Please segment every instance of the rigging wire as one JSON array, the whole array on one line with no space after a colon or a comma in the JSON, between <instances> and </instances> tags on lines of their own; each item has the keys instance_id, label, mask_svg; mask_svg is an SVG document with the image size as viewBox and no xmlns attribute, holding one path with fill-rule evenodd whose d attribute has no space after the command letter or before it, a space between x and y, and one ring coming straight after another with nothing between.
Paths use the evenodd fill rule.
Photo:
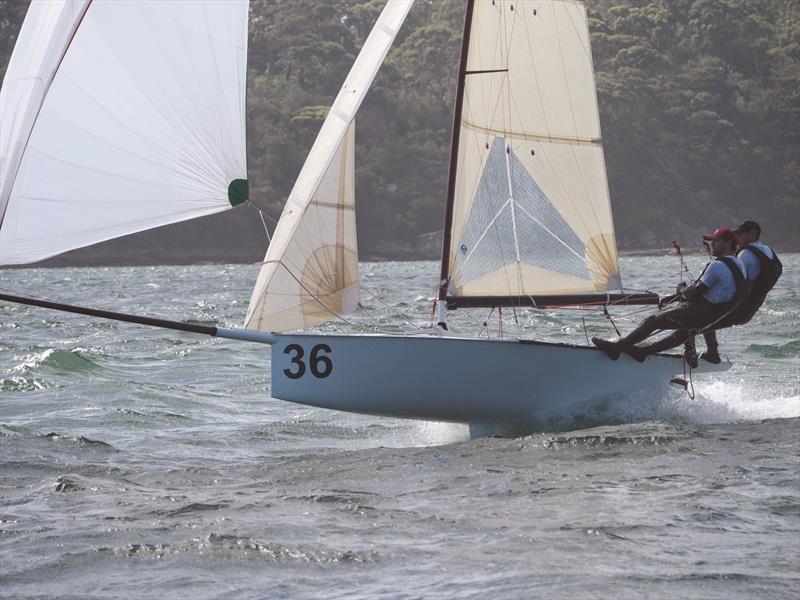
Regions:
<instances>
[{"instance_id":1,"label":"rigging wire","mask_svg":"<svg viewBox=\"0 0 800 600\"><path fill-rule=\"evenodd\" d=\"M265 220L265 217L271 221L277 227L277 221L271 217L264 211L249 200L245 203L257 211L259 215L269 242L271 245L272 238Z\"/></svg>"},{"instance_id":2,"label":"rigging wire","mask_svg":"<svg viewBox=\"0 0 800 600\"><path fill-rule=\"evenodd\" d=\"M364 285L360 287L376 300L385 308L392 312L394 316L398 317L404 320L407 324L416 329L419 329L418 325L415 324L411 319L411 317L399 311L385 302L376 294Z\"/></svg>"}]
</instances>

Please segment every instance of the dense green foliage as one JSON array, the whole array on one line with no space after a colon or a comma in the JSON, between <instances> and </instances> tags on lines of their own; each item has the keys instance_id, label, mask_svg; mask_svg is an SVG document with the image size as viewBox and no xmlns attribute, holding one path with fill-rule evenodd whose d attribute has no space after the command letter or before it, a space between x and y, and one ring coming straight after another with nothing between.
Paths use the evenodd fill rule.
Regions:
<instances>
[{"instance_id":1,"label":"dense green foliage","mask_svg":"<svg viewBox=\"0 0 800 600\"><path fill-rule=\"evenodd\" d=\"M668 236L697 235L699 229L751 219L761 221L770 240L797 247L800 218L800 5L792 0L656 0L624 3L617 0L590 1L592 41L608 169L618 233L623 247L665 241Z\"/></svg>"},{"instance_id":2,"label":"dense green foliage","mask_svg":"<svg viewBox=\"0 0 800 600\"><path fill-rule=\"evenodd\" d=\"M800 210L800 3L790 0L587 0L610 188L620 246L627 249L666 247L674 237L694 246L701 230L752 218L763 223L766 241L797 247ZM440 229L444 202L456 68L463 17L461 0L417 0L356 121L359 239L363 256L419 257L418 235ZM276 219L332 100L383 5L383 0L251 0L248 151L252 201ZM220 227L240 228L242 236L221 236L217 256L257 259L263 250L263 231L253 210L245 208L195 224L183 224L173 231L189 233L200 227L210 237ZM0 64L4 70L26 2L0 0Z\"/></svg>"}]
</instances>

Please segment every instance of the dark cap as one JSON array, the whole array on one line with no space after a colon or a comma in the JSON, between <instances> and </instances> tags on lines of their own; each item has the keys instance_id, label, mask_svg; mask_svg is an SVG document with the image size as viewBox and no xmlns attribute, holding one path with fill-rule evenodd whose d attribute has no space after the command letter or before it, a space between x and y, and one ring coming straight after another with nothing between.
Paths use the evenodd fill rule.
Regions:
<instances>
[{"instance_id":1,"label":"dark cap","mask_svg":"<svg viewBox=\"0 0 800 600\"><path fill-rule=\"evenodd\" d=\"M742 233L746 232L755 231L759 237L761 233L761 228L759 224L753 221L748 221L743 222L734 229L734 233Z\"/></svg>"},{"instance_id":2,"label":"dark cap","mask_svg":"<svg viewBox=\"0 0 800 600\"><path fill-rule=\"evenodd\" d=\"M703 239L710 241L722 240L730 242L735 245L737 243L737 239L735 233L728 228L722 227L716 229L713 233L704 234Z\"/></svg>"}]
</instances>

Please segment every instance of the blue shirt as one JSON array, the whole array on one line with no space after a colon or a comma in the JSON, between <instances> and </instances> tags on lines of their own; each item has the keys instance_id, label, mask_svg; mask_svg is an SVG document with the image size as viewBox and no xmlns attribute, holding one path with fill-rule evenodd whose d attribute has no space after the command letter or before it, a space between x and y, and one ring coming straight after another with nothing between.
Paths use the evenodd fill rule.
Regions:
<instances>
[{"instance_id":1,"label":"blue shirt","mask_svg":"<svg viewBox=\"0 0 800 600\"><path fill-rule=\"evenodd\" d=\"M715 259L708 265L700 279L709 289L704 292L704 297L710 302L714 304L720 304L729 302L733 300L736 293L736 286L733 274L726 264L720 260ZM747 272L744 263L738 258L734 256L728 256L740 269L743 277L747 277Z\"/></svg>"},{"instance_id":2,"label":"blue shirt","mask_svg":"<svg viewBox=\"0 0 800 600\"><path fill-rule=\"evenodd\" d=\"M744 264L746 268L748 281L755 282L760 273L761 267L760 261L756 253L748 249L744 249L739 252L737 256ZM759 242L755 242L750 245L759 249L770 259L774 258L774 252L767 246Z\"/></svg>"}]
</instances>

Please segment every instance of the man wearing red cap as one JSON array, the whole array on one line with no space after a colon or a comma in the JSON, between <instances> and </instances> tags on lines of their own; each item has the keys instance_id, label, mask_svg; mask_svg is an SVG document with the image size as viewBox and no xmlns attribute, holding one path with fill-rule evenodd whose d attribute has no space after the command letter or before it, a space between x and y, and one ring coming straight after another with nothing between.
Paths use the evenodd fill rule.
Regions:
<instances>
[{"instance_id":1,"label":"man wearing red cap","mask_svg":"<svg viewBox=\"0 0 800 600\"><path fill-rule=\"evenodd\" d=\"M704 333L707 350L701 357L714 364L720 363L718 348L715 330L749 322L764 302L767 294L773 287L782 273L782 264L773 250L766 245L760 242L761 226L753 221L745 221L733 230L736 236L739 250L737 257L744 263L748 279L752 286L751 292L745 301L719 321L710 329Z\"/></svg>"},{"instance_id":2,"label":"man wearing red cap","mask_svg":"<svg viewBox=\"0 0 800 600\"><path fill-rule=\"evenodd\" d=\"M595 338L591 342L615 361L623 351L642 363L649 355L675 347L689 340L694 333L711 327L743 302L750 290L744 263L733 254L737 244L736 234L727 228L719 228L712 233L704 235L704 240L710 242L713 260L708 264L698 280L691 286L682 285L677 289L682 301L678 306L647 317L634 331L616 342ZM672 334L647 346L635 346L659 330L675 330Z\"/></svg>"}]
</instances>

